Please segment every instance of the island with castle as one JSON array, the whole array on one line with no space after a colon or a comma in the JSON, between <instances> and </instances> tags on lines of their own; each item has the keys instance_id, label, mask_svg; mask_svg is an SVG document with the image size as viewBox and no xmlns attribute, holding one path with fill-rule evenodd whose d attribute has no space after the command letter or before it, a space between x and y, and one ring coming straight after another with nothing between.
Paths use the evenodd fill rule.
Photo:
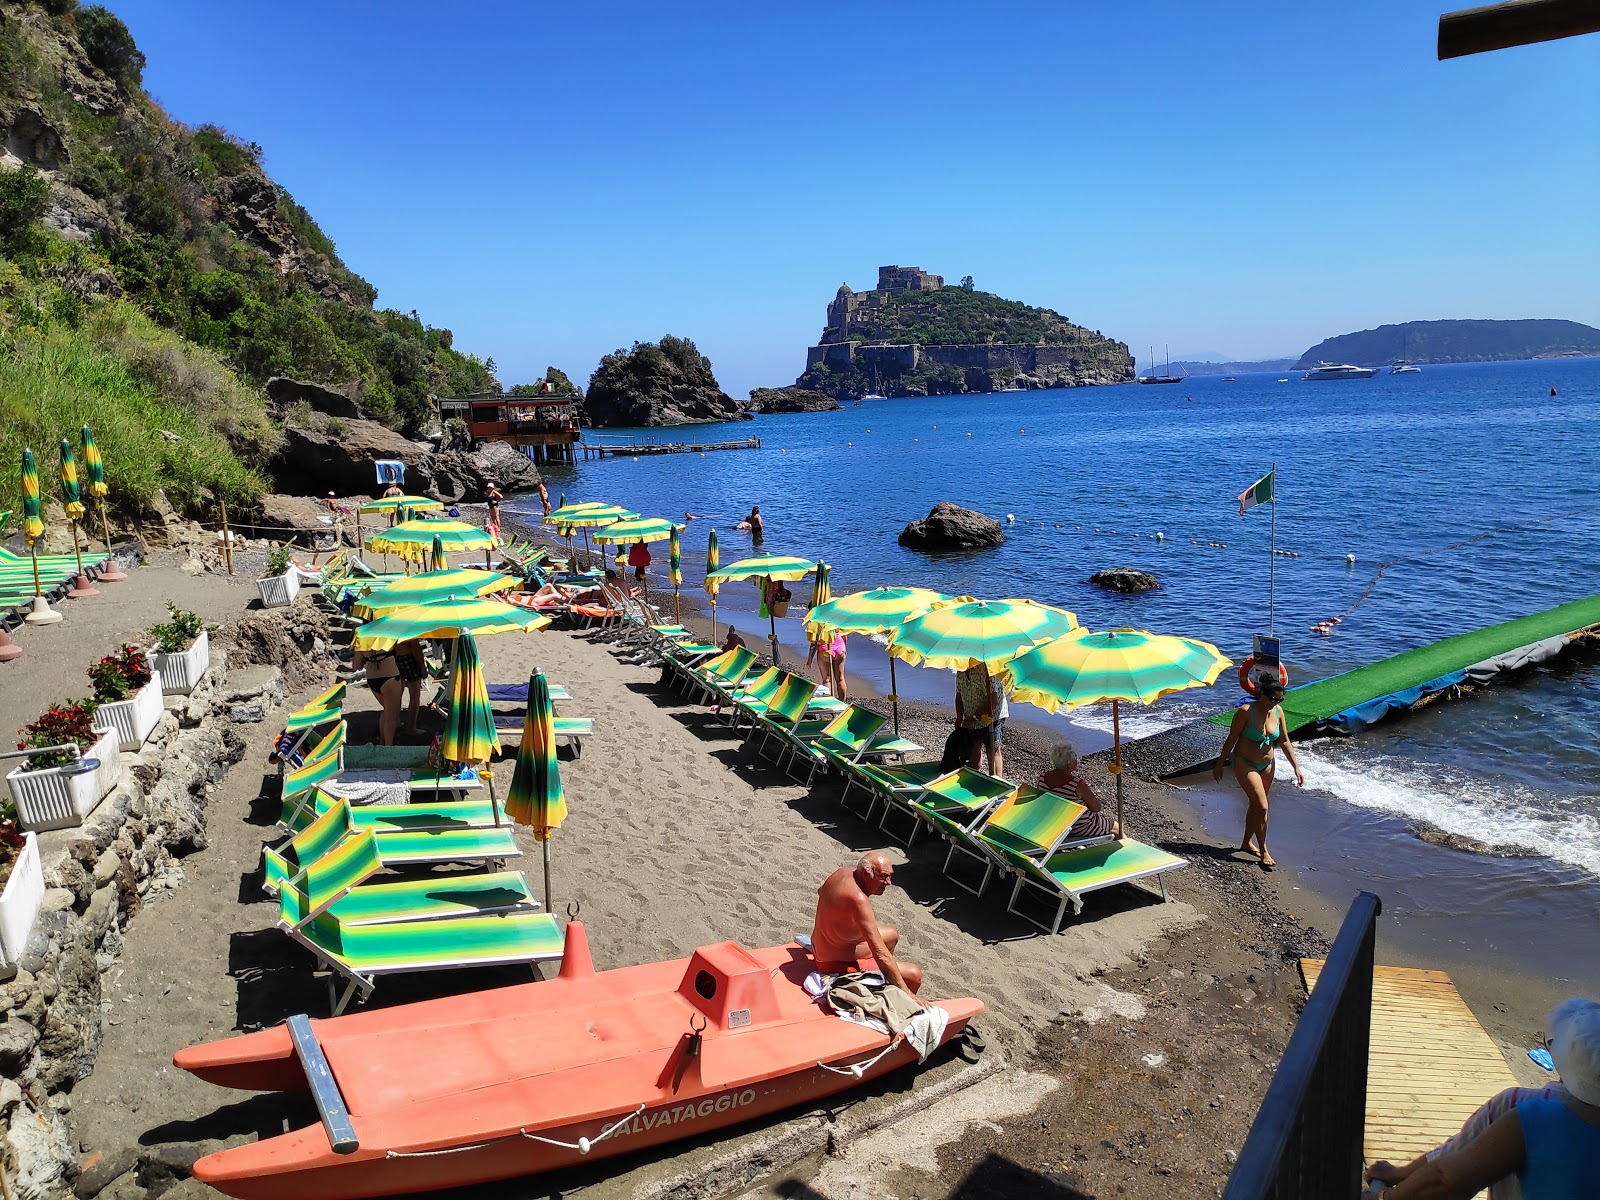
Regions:
<instances>
[{"instance_id":1,"label":"island with castle","mask_svg":"<svg viewBox=\"0 0 1600 1200\"><path fill-rule=\"evenodd\" d=\"M1058 313L976 290L969 275L956 286L946 286L943 278L914 267L880 266L877 287L860 293L843 284L827 309L827 324L818 343L807 350L806 369L794 385L846 400L873 394L889 396L947 395L1133 382L1134 361L1127 345L1074 323Z\"/></svg>"}]
</instances>

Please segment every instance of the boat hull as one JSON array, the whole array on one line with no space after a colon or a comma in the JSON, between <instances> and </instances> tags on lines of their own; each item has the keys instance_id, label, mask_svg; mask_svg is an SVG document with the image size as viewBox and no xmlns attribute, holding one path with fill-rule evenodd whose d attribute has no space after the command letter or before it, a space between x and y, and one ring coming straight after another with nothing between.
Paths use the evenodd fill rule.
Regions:
<instances>
[{"instance_id":1,"label":"boat hull","mask_svg":"<svg viewBox=\"0 0 1600 1200\"><path fill-rule=\"evenodd\" d=\"M568 926L568 955L558 979L310 1022L359 1143L353 1153L337 1154L322 1123L203 1157L193 1167L196 1179L242 1200L345 1200L468 1185L541 1173L702 1135L823 1100L918 1060L913 1049L865 1026L841 1020L817 1007L800 986L814 964L798 945L748 950L730 943L701 948L693 958L594 973L576 923ZM277 1028L182 1050L175 1063L212 1083L255 1090L306 1090L308 1083L288 1031ZM950 1015L941 1043L957 1037L984 1004L969 998L935 1002Z\"/></svg>"}]
</instances>

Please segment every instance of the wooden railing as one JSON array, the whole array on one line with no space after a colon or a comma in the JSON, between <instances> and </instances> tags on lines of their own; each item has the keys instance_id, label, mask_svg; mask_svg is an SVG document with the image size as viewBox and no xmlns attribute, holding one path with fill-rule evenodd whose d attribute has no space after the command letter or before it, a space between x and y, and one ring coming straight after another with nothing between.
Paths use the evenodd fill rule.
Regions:
<instances>
[{"instance_id":1,"label":"wooden railing","mask_svg":"<svg viewBox=\"0 0 1600 1200\"><path fill-rule=\"evenodd\" d=\"M1223 1194L1223 1200L1352 1200L1361 1190L1376 919L1382 908L1378 896L1362 891L1353 902L1282 1057Z\"/></svg>"}]
</instances>

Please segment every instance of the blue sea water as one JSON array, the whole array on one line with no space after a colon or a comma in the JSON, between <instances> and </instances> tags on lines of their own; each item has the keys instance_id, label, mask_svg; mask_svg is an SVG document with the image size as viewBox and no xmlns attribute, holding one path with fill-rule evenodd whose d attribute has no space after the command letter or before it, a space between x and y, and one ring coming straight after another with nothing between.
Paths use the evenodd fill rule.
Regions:
<instances>
[{"instance_id":1,"label":"blue sea water","mask_svg":"<svg viewBox=\"0 0 1600 1200\"><path fill-rule=\"evenodd\" d=\"M865 402L834 413L791 415L676 431L604 431L607 437L705 441L759 435L762 450L593 461L549 469L551 488L573 499L608 499L657 517L699 513L684 539L685 586L698 592L708 530L717 528L725 564L750 552L749 536L733 528L755 502L766 518L765 552L821 557L831 564L834 593L883 584L915 584L966 595L1035 598L1072 609L1089 628L1129 626L1208 639L1238 660L1268 623L1269 595L1294 681L1310 681L1430 642L1600 592L1600 358L1425 367L1420 374L1304 383L1298 373L1190 378L1183 383ZM1349 805L1423 819L1446 830L1600 875L1600 660L1591 655L1455 704L1441 704L1347 741L1319 740L1303 750L1310 785ZM928 556L897 546L899 529L944 499L1008 520L1004 545L974 554ZM1239 695L1228 675L1216 688L1180 694L1124 719L1126 737L1230 706ZM1085 582L1097 568L1126 565L1154 572L1165 586L1142 597L1112 596ZM1296 557L1269 557L1270 510L1239 515L1236 495L1277 464L1276 545ZM753 587L723 588L718 613L749 631L757 626ZM901 669L900 691L948 701L948 674ZM886 655L865 644L852 648L850 668L887 688ZM1110 715L1090 709L1071 715L1087 746L1103 740ZM1329 638L1309 626L1356 606ZM799 620L778 622L785 646L802 644Z\"/></svg>"}]
</instances>

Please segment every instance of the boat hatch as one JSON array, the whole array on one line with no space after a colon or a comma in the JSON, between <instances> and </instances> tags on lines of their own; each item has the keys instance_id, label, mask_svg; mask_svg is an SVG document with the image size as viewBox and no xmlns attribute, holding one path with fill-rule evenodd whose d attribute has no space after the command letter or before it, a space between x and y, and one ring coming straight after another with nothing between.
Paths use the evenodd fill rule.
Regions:
<instances>
[{"instance_id":1,"label":"boat hatch","mask_svg":"<svg viewBox=\"0 0 1600 1200\"><path fill-rule=\"evenodd\" d=\"M730 941L700 947L689 961L678 993L721 1029L736 1029L777 1020L780 1014L771 974L747 949Z\"/></svg>"}]
</instances>

